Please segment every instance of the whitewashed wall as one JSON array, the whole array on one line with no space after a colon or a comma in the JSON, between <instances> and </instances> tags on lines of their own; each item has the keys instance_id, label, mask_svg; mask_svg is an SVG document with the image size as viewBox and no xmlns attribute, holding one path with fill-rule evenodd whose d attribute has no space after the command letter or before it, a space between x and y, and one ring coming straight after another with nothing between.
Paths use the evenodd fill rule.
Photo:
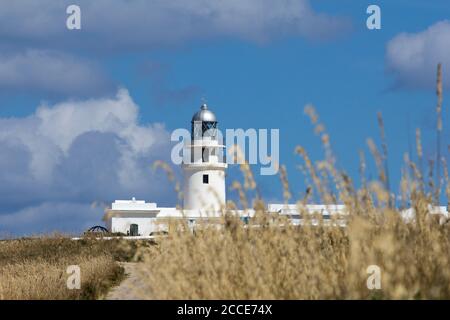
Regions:
<instances>
[{"instance_id":1,"label":"whitewashed wall","mask_svg":"<svg viewBox=\"0 0 450 320\"><path fill-rule=\"evenodd\" d=\"M153 232L165 230L168 228L161 223L157 223L155 218L149 217L111 217L111 229L112 233L119 232L126 234L130 229L131 224L138 224L138 231L139 235L145 236L149 236Z\"/></svg>"}]
</instances>

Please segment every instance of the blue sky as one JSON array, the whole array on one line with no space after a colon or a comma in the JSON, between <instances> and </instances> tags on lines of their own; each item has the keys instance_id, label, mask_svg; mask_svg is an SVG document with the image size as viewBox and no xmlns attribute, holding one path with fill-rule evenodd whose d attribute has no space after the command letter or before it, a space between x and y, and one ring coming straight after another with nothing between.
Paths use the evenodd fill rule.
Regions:
<instances>
[{"instance_id":1,"label":"blue sky","mask_svg":"<svg viewBox=\"0 0 450 320\"><path fill-rule=\"evenodd\" d=\"M408 151L408 144L414 145L414 131L417 126L423 131L425 156L434 157L435 68L438 61L444 64L444 123L443 146L449 145L447 96L450 83L446 78L450 71L450 8L445 0L425 1L408 0L388 1L277 1L273 0L223 1L100 1L93 4L89 1L42 1L37 4L31 1L4 2L0 16L0 124L0 184L0 232L14 234L35 233L56 230L74 233L101 222L102 205L118 198L140 197L168 206L176 202L171 188L161 173L151 171L149 164L156 159L170 159L169 133L174 129L189 126L190 119L204 97L218 118L221 128L280 128L280 162L286 165L294 195L299 195L306 186L296 167L303 162L293 153L296 145L303 145L315 160L323 157L320 143L303 111L305 104L313 103L330 135L339 166L358 181L359 149L366 152L372 177L376 175L366 142L369 136L379 142L376 112L381 111L384 118L389 147L389 165L394 192L398 189L403 153ZM265 199L281 201L282 195L278 176L256 176ZM65 8L72 3L80 4L82 15L82 29L70 31L65 28ZM366 29L366 9L371 3L381 6L382 30ZM236 168L231 168L228 182L237 177Z\"/></svg>"}]
</instances>

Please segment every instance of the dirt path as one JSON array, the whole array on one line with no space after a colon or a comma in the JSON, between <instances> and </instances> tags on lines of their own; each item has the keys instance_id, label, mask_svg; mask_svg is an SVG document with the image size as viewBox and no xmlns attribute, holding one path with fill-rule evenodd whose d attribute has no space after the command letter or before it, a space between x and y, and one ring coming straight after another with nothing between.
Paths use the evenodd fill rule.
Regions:
<instances>
[{"instance_id":1,"label":"dirt path","mask_svg":"<svg viewBox=\"0 0 450 320\"><path fill-rule=\"evenodd\" d=\"M125 270L126 278L121 282L119 286L112 288L104 298L106 300L130 300L151 299L150 295L144 285L145 281L137 271L137 267L138 263L125 262L120 264Z\"/></svg>"}]
</instances>

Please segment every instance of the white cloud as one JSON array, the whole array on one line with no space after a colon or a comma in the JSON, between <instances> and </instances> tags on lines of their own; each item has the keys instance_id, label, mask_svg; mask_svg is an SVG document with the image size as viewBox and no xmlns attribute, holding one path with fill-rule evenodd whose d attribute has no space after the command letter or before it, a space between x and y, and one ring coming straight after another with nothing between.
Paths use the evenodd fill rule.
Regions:
<instances>
[{"instance_id":1,"label":"white cloud","mask_svg":"<svg viewBox=\"0 0 450 320\"><path fill-rule=\"evenodd\" d=\"M395 87L418 89L431 89L435 86L437 63L443 63L444 75L450 75L450 21L441 21L418 33L403 33L398 35L388 43L386 53L387 70L395 76ZM450 87L449 77L444 76L444 84L446 88Z\"/></svg>"},{"instance_id":2,"label":"white cloud","mask_svg":"<svg viewBox=\"0 0 450 320\"><path fill-rule=\"evenodd\" d=\"M50 94L60 94L77 96L82 95L101 94L111 89L112 85L97 67L91 63L60 52L45 50L25 50L27 51L0 55L0 88L9 92L16 90L29 91L38 91Z\"/></svg>"},{"instance_id":3,"label":"white cloud","mask_svg":"<svg viewBox=\"0 0 450 320\"><path fill-rule=\"evenodd\" d=\"M325 39L342 33L349 28L350 22L345 18L318 13L311 6L309 0L167 0L80 0L75 3L81 7L81 30L70 30L66 29L66 7L74 3L70 0L55 1L51 0L16 0L2 2L0 13L0 92L13 93L17 91L29 93L44 93L47 98L58 97L75 97L102 96L116 89L110 79L94 64L87 60L73 57L79 52L88 53L87 58L96 61L108 55L116 55L130 52L181 46L199 40L222 38L240 39L252 42L263 43L286 36L297 36L313 39ZM177 90L165 88L163 80L155 90L158 103L184 100L197 92L198 88L194 84Z\"/></svg>"},{"instance_id":4,"label":"white cloud","mask_svg":"<svg viewBox=\"0 0 450 320\"><path fill-rule=\"evenodd\" d=\"M25 118L0 118L0 198L0 225L2 220L13 228L12 232L16 232L22 223L19 217L33 215L32 220L45 224L39 218L44 209L52 210L50 203L64 204L54 208L52 213L44 214L41 219L50 215L65 214L61 206L73 208L78 205L86 206L95 201L109 203L112 199L137 197L164 203L175 201L171 186L162 172L153 172L150 166L155 159L170 160L170 137L163 125L158 123L143 125L138 122L139 109L125 89L120 89L115 97L80 101L68 101L49 106L43 105L38 107L35 113ZM72 224L76 230L85 222L85 215L81 214L79 219ZM17 213L17 226L14 228L14 218ZM42 225L35 225L36 229L43 229Z\"/></svg>"},{"instance_id":5,"label":"white cloud","mask_svg":"<svg viewBox=\"0 0 450 320\"><path fill-rule=\"evenodd\" d=\"M120 89L114 99L106 98L81 101L72 101L59 103L51 107L45 106L39 106L34 116L41 121L37 131L52 140L53 143L66 153L71 145L75 138L86 132L92 131L105 132L113 132L117 133L119 137L126 139L134 152L138 152L146 150L156 143L159 137L153 135L158 132L151 127L141 127L137 124L138 114L138 107L129 95L128 91L124 89Z\"/></svg>"},{"instance_id":6,"label":"white cloud","mask_svg":"<svg viewBox=\"0 0 450 320\"><path fill-rule=\"evenodd\" d=\"M0 39L32 40L54 46L74 47L85 46L106 49L113 47L117 50L126 51L133 47L154 47L164 45L178 45L190 40L218 37L235 37L257 42L266 41L285 35L297 35L313 38L325 38L341 32L349 26L347 19L317 13L312 9L308 0L229 0L225 1L211 0L119 0L115 1L105 0L81 0L76 2L81 8L82 30L72 32L65 29L66 14L64 9L74 1L64 1L42 0L38 2L31 0L17 0L3 5L0 14Z\"/></svg>"}]
</instances>

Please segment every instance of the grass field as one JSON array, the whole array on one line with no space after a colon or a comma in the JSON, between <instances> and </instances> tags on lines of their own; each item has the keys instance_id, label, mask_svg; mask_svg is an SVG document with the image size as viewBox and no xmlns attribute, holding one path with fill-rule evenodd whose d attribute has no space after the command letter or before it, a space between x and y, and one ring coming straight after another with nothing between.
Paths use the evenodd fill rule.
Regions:
<instances>
[{"instance_id":1,"label":"grass field","mask_svg":"<svg viewBox=\"0 0 450 320\"><path fill-rule=\"evenodd\" d=\"M147 285L141 289L140 296L146 298L146 292L151 293L153 298L166 299L450 299L450 227L425 218L418 224L406 224L399 217L397 211L374 209L366 215L355 214L347 228L306 226L300 228L291 226L280 227L281 221L262 221L259 228L244 228L241 221L230 217L223 230L205 227L194 234L180 231L161 241L158 245L141 251L141 257L144 262L138 265L139 276ZM381 289L370 290L366 284L369 277L367 270L370 265L379 266L381 273Z\"/></svg>"},{"instance_id":2,"label":"grass field","mask_svg":"<svg viewBox=\"0 0 450 320\"><path fill-rule=\"evenodd\" d=\"M14 240L6 240L0 241L0 299L92 299L97 298L106 292L108 288L117 283L123 278L123 270L116 262L129 259L128 253L121 250L118 241L102 241L88 240L75 241L59 236L44 237ZM69 265L79 265L81 273L81 290L68 290L67 281L70 275L66 272Z\"/></svg>"}]
</instances>

